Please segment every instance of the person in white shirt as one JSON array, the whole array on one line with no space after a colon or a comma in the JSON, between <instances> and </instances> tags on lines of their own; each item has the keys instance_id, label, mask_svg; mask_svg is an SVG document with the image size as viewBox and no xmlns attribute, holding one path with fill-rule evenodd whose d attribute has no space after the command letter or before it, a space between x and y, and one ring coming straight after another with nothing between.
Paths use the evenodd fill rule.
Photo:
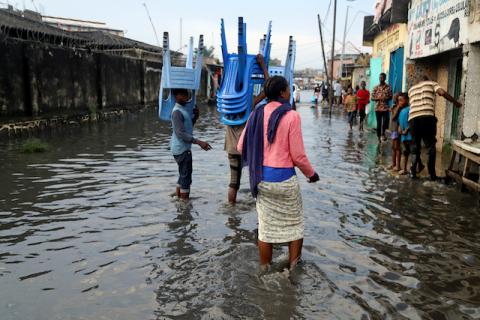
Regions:
<instances>
[{"instance_id":1,"label":"person in white shirt","mask_svg":"<svg viewBox=\"0 0 480 320\"><path fill-rule=\"evenodd\" d=\"M341 104L342 104L342 90L343 90L342 86L338 80L334 83L333 87L335 100L334 103L337 107L338 106Z\"/></svg>"}]
</instances>

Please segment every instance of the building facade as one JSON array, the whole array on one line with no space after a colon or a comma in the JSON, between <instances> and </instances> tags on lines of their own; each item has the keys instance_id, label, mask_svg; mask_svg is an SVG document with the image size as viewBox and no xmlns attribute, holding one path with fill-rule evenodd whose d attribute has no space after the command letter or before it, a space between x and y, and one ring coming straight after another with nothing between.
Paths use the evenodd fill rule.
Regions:
<instances>
[{"instance_id":1,"label":"building facade","mask_svg":"<svg viewBox=\"0 0 480 320\"><path fill-rule=\"evenodd\" d=\"M480 62L478 45L480 38L479 19L474 17L478 0L446 0L440 1L422 0L411 0L408 13L408 26L407 71L408 77L407 88L422 80L423 75L437 82L455 98L465 102L463 108L458 109L444 99L439 98L436 102L437 132L437 149L441 151L445 145L456 139L478 135L479 108L476 102L480 97L480 80L478 75L480 71L478 66Z\"/></svg>"},{"instance_id":2,"label":"building facade","mask_svg":"<svg viewBox=\"0 0 480 320\"><path fill-rule=\"evenodd\" d=\"M90 21L60 17L45 16L41 16L42 21L46 24L69 32L84 32L101 31L123 37L125 35L123 30L120 30L107 27L106 23L94 21Z\"/></svg>"},{"instance_id":3,"label":"building facade","mask_svg":"<svg viewBox=\"0 0 480 320\"><path fill-rule=\"evenodd\" d=\"M406 90L406 83L405 79L406 69L406 56L405 49L407 45L408 35L407 21L408 17L408 0L378 0L375 9L375 15L365 17L364 24L363 45L372 47L372 55L370 61L370 91L379 83L379 75L384 72L387 76L387 82L392 88L393 93L401 92ZM373 109L373 101L371 106Z\"/></svg>"},{"instance_id":4,"label":"building facade","mask_svg":"<svg viewBox=\"0 0 480 320\"><path fill-rule=\"evenodd\" d=\"M355 60L354 64L354 68L352 74L352 79L351 83L354 88L361 85L359 84L363 81L367 82L366 83L368 89L369 88L370 82L370 63L371 55L367 53L368 54L362 54Z\"/></svg>"},{"instance_id":5,"label":"building facade","mask_svg":"<svg viewBox=\"0 0 480 320\"><path fill-rule=\"evenodd\" d=\"M333 79L339 79L345 83L351 83L353 71L355 66L355 61L361 54L353 54L349 53L344 55L343 60L343 70L342 67L342 61L341 54L335 54L333 61L333 70L330 70L331 66L331 58L327 62L327 68L330 78L333 73Z\"/></svg>"}]
</instances>

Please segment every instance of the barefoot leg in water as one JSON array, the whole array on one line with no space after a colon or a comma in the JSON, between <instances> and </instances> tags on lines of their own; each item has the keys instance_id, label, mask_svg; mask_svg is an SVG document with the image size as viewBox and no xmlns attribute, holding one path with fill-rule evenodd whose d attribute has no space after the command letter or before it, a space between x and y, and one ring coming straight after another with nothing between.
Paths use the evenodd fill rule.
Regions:
<instances>
[{"instance_id":1,"label":"barefoot leg in water","mask_svg":"<svg viewBox=\"0 0 480 320\"><path fill-rule=\"evenodd\" d=\"M265 266L270 264L272 260L272 254L273 248L272 244L271 244L258 240L259 255L260 259L260 264L261 266Z\"/></svg>"},{"instance_id":2,"label":"barefoot leg in water","mask_svg":"<svg viewBox=\"0 0 480 320\"><path fill-rule=\"evenodd\" d=\"M177 186L176 189L176 195L179 199L181 195L181 190L180 186Z\"/></svg>"},{"instance_id":3,"label":"barefoot leg in water","mask_svg":"<svg viewBox=\"0 0 480 320\"><path fill-rule=\"evenodd\" d=\"M290 270L293 270L301 257L302 246L303 244L303 239L298 239L300 240L296 240L289 243L289 256Z\"/></svg>"},{"instance_id":4,"label":"barefoot leg in water","mask_svg":"<svg viewBox=\"0 0 480 320\"><path fill-rule=\"evenodd\" d=\"M228 202L231 204L235 204L237 200L237 190L233 188L229 187L228 192Z\"/></svg>"}]
</instances>

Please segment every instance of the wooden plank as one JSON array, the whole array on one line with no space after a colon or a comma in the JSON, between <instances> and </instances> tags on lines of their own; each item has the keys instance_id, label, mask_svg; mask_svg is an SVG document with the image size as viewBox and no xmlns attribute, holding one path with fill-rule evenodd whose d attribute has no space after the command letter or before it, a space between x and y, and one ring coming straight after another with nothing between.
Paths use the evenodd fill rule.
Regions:
<instances>
[{"instance_id":1,"label":"wooden plank","mask_svg":"<svg viewBox=\"0 0 480 320\"><path fill-rule=\"evenodd\" d=\"M470 159L466 158L465 161L464 165L463 172L462 176L465 177L467 177L468 174L470 169L470 163L471 163Z\"/></svg>"},{"instance_id":2,"label":"wooden plank","mask_svg":"<svg viewBox=\"0 0 480 320\"><path fill-rule=\"evenodd\" d=\"M480 184L461 176L461 175L453 171L449 170L447 170L447 176L448 176L456 180L457 183L461 185L465 185L471 191L480 193Z\"/></svg>"},{"instance_id":3,"label":"wooden plank","mask_svg":"<svg viewBox=\"0 0 480 320\"><path fill-rule=\"evenodd\" d=\"M461 148L455 145L453 145L453 150L457 152L458 154L462 156L470 159L474 162L478 164L480 164L480 156L477 155Z\"/></svg>"},{"instance_id":4,"label":"wooden plank","mask_svg":"<svg viewBox=\"0 0 480 320\"><path fill-rule=\"evenodd\" d=\"M448 169L448 170L452 170L454 165L457 153L455 150L454 150L452 154L450 163Z\"/></svg>"}]
</instances>

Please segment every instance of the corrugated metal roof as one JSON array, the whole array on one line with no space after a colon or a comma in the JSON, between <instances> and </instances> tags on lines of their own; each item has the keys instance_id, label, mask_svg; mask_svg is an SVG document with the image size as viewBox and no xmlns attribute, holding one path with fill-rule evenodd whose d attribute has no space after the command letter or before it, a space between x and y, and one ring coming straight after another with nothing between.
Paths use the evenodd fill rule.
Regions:
<instances>
[{"instance_id":1,"label":"corrugated metal roof","mask_svg":"<svg viewBox=\"0 0 480 320\"><path fill-rule=\"evenodd\" d=\"M90 31L84 32L81 31L72 33L86 40L89 45L97 46L99 48L107 49L136 48L146 50L148 51L162 53L162 48L155 46L139 41L119 36L103 31Z\"/></svg>"},{"instance_id":2,"label":"corrugated metal roof","mask_svg":"<svg viewBox=\"0 0 480 320\"><path fill-rule=\"evenodd\" d=\"M28 35L31 37L36 37L49 36L74 40L82 42L84 41L84 39L76 35L48 25L42 22L23 16L21 11L14 11L7 9L0 9L0 31L3 33L11 36L16 34L19 38L23 38ZM26 33L27 35L22 35L22 31Z\"/></svg>"}]
</instances>

